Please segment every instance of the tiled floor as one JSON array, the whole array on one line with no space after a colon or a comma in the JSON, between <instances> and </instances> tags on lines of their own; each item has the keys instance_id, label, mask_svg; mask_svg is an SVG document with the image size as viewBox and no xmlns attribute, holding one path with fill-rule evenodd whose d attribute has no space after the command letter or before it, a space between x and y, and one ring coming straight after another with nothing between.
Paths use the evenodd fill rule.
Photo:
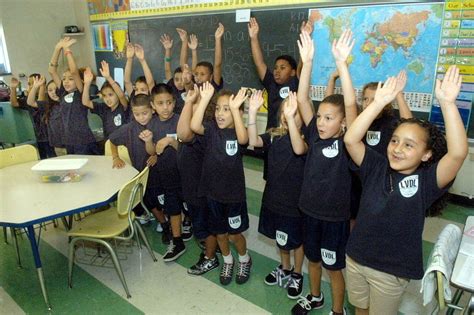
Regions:
<instances>
[{"instance_id":1,"label":"tiled floor","mask_svg":"<svg viewBox=\"0 0 474 315\"><path fill-rule=\"evenodd\" d=\"M139 251L137 247L129 248L121 254L121 261L132 298L126 299L124 291L114 269L107 264L104 268L82 264L75 268L73 289L67 287L67 240L63 227L55 228L50 226L43 232L40 246L46 281L54 313L61 314L208 314L261 314L266 313L289 314L294 301L288 299L282 288L265 286L262 278L277 264L278 254L273 242L258 234L257 229L260 201L264 183L261 178L261 161L251 158L245 158L247 191L250 217L250 229L245 233L254 264L251 278L247 284L239 285L232 283L226 287L220 286L217 269L201 277L189 276L185 270L197 260L200 251L194 241L187 242L187 252L176 263L164 263L161 258L166 249L160 242L160 235L154 232L154 226L146 226L146 231L158 258L158 262L154 263L145 249ZM0 243L0 314L40 314L47 313L41 295L27 239L22 239L20 245L24 269L17 269L13 246ZM441 229L448 223L454 223L461 227L467 215L474 215L474 209L450 205L443 217L427 219L423 236L425 261ZM423 307L420 292L420 281L412 281L404 296L400 312L406 314L428 314L434 305ZM326 277L322 287L326 297L326 306L313 314L328 314L330 310L330 290ZM79 259L85 259L82 250L78 250ZM353 313L353 308L348 305L349 312Z\"/></svg>"}]
</instances>

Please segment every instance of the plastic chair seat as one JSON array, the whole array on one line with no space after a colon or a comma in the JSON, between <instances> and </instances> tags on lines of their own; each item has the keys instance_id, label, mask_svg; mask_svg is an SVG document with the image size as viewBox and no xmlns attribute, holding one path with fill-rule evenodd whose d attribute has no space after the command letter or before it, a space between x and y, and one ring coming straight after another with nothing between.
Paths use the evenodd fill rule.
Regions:
<instances>
[{"instance_id":1,"label":"plastic chair seat","mask_svg":"<svg viewBox=\"0 0 474 315\"><path fill-rule=\"evenodd\" d=\"M80 221L74 224L73 228L68 232L68 236L73 237L88 237L104 239L111 238L123 234L130 226L127 215L121 217L117 212L116 207L112 207L107 210L103 211L87 216ZM136 218L132 211L131 216L132 221Z\"/></svg>"}]
</instances>

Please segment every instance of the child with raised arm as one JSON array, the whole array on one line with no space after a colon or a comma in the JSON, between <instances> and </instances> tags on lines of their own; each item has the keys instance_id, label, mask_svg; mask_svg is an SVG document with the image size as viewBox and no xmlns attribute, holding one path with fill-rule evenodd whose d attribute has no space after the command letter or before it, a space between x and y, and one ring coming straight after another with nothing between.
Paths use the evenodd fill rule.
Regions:
<instances>
[{"instance_id":1,"label":"child with raised arm","mask_svg":"<svg viewBox=\"0 0 474 315\"><path fill-rule=\"evenodd\" d=\"M305 228L304 247L305 254L309 261L308 267L310 283L310 293L306 296L302 296L292 310L292 314L307 314L310 310L322 308L324 304L324 296L321 290L321 283L322 265L327 271L330 279L332 298L332 308L330 314L346 314L343 307L345 288L344 278L341 270L345 268L345 247L349 234L350 202L351 187L350 160L344 147L343 138L345 128L350 125L357 115L354 91L343 84L344 96L335 94L325 98L320 104L315 118L311 101L308 94L314 49L313 42L308 33L302 31L298 44L303 65L298 92L298 106L304 122L307 127L305 137L309 147L304 172L304 177L299 202L299 206L304 215ZM349 76L346 62L354 44L351 31L344 31L339 39L333 42L332 51L341 79Z\"/></svg>"},{"instance_id":2,"label":"child with raised arm","mask_svg":"<svg viewBox=\"0 0 474 315\"><path fill-rule=\"evenodd\" d=\"M227 285L233 280L234 262L229 246L229 241L233 241L239 256L239 262L236 278L237 284L243 284L249 279L252 262L247 250L246 240L242 233L249 228L249 220L247 209L242 154L244 146L248 144L248 135L242 119L243 109L243 104L246 98L245 89L241 89L236 96L227 91L221 91L216 95L215 120L203 126L203 118L207 107L214 93L214 89L211 83L205 82L200 89L201 100L191 120L191 129L195 134L203 135L206 143L201 180L199 188L199 195L207 197L209 209L209 231L217 235L217 240L222 253L223 263L220 275L220 284Z\"/></svg>"},{"instance_id":3,"label":"child with raised arm","mask_svg":"<svg viewBox=\"0 0 474 315\"><path fill-rule=\"evenodd\" d=\"M44 159L56 156L54 149L49 143L48 138L48 131L45 120L45 112L34 106L28 106L27 98L32 97L33 101L36 97L44 102L45 96L44 80L43 85L39 86L33 91L32 91L35 80L38 80L42 75L35 73L28 76L28 84L26 92L26 95L22 94L18 98L16 90L20 83L18 79L14 77L11 78L10 89L10 102L11 106L28 112L33 122L33 128L35 135L37 148L41 159Z\"/></svg>"},{"instance_id":4,"label":"child with raised arm","mask_svg":"<svg viewBox=\"0 0 474 315\"><path fill-rule=\"evenodd\" d=\"M88 124L88 109L82 103L82 99L83 83L81 79L70 47L77 41L66 36L58 42L53 53L48 70L55 83L59 88L57 94L60 98L60 103L61 115L64 127L64 136L63 140L68 154L98 154L98 149L96 141ZM61 80L57 71L58 60L61 49L67 59L69 69L64 72Z\"/></svg>"},{"instance_id":5,"label":"child with raised arm","mask_svg":"<svg viewBox=\"0 0 474 315\"><path fill-rule=\"evenodd\" d=\"M190 125L194 110L197 108L197 103L199 96L199 89L197 85L193 85L195 89L188 91L185 104L178 123L177 130L177 135L179 140L178 157L178 165L180 172L183 194L192 223L194 236L201 244L205 243L205 249L200 255L198 261L187 270L188 274L193 275L201 275L219 267L219 261L216 255L217 240L215 235L210 232L208 226L208 207L206 198L198 195L199 184L201 176L205 145L204 140L204 136L193 133ZM212 120L212 116L208 110L204 118L204 124L208 124ZM187 67L185 64L185 74Z\"/></svg>"},{"instance_id":6,"label":"child with raised arm","mask_svg":"<svg viewBox=\"0 0 474 315\"><path fill-rule=\"evenodd\" d=\"M63 139L64 130L59 103L59 97L56 95L57 87L52 79L46 86L47 95L45 100L36 99L37 91L43 87L45 83L45 79L42 75L41 78L35 77L34 76L32 88L27 98L27 104L32 107L38 109L47 128L49 145L54 148L56 156L65 155Z\"/></svg>"},{"instance_id":7,"label":"child with raised arm","mask_svg":"<svg viewBox=\"0 0 474 315\"><path fill-rule=\"evenodd\" d=\"M222 76L222 38L224 34L225 29L223 24L219 22L219 25L215 32L215 50L214 67L211 63L203 61L202 62L198 62L194 70L194 81L200 86L206 82L210 82L214 88L215 91L218 92L223 88L224 84L224 80Z\"/></svg>"},{"instance_id":8,"label":"child with raised arm","mask_svg":"<svg viewBox=\"0 0 474 315\"><path fill-rule=\"evenodd\" d=\"M253 59L257 70L258 76L268 93L268 113L266 130L278 126L278 109L280 108L280 104L288 95L290 91L297 91L298 87L297 68L297 64L294 58L288 55L282 55L277 57L274 64L273 73L269 70L264 60L258 36L259 34L259 26L255 18L251 18L248 27L249 34Z\"/></svg>"},{"instance_id":9,"label":"child with raised arm","mask_svg":"<svg viewBox=\"0 0 474 315\"><path fill-rule=\"evenodd\" d=\"M136 94L144 94L149 95L152 89L155 84L152 73L147 63L145 58L145 54L142 46L138 44L127 43L126 51L126 55L127 59L124 72L124 80L125 90L128 96L131 97ZM133 83L131 78L132 74L132 66L134 57L138 57L137 58L141 65L145 76L139 76Z\"/></svg>"},{"instance_id":10,"label":"child with raised arm","mask_svg":"<svg viewBox=\"0 0 474 315\"><path fill-rule=\"evenodd\" d=\"M93 79L93 75L89 66L84 73L84 90L82 96L82 104L89 108L91 112L98 115L102 119L104 134L104 138L108 139L111 133L128 122L129 115L128 106L128 101L125 96L118 83L114 81L110 74L108 62L102 61L100 71L101 75L107 80L101 87L100 92L103 102L91 101L89 97L89 88ZM121 168L125 166L125 162L119 157L117 147L111 143L111 149L113 160L113 168Z\"/></svg>"},{"instance_id":11,"label":"child with raised arm","mask_svg":"<svg viewBox=\"0 0 474 315\"><path fill-rule=\"evenodd\" d=\"M300 133L303 122L297 108L296 93L290 92L289 96L280 105L279 127L271 129L259 136L257 132L256 121L257 113L263 102L262 92L258 91L251 96L249 106L249 119L248 125L249 145L256 147L261 147L268 152L268 176L263 194L258 231L262 234L275 240L280 254L280 264L264 278L264 282L269 286L278 285L287 289L287 296L292 299L297 299L301 294L303 286L303 279L302 266L304 257L303 246L303 218L298 207L298 200L301 190L305 160L304 155L308 148ZM293 251L294 259L294 268L291 264L291 251ZM293 128L295 132L288 132Z\"/></svg>"},{"instance_id":12,"label":"child with raised arm","mask_svg":"<svg viewBox=\"0 0 474 315\"><path fill-rule=\"evenodd\" d=\"M416 119L403 119L395 130L387 147L386 156L378 153L370 147L364 144L363 139L370 125L397 94L397 78L390 77L383 86L379 83L372 103L362 112L349 129L344 139L347 149L359 172L363 188L360 210L357 223L352 232L347 245L347 279L349 300L356 308L356 314L397 314L402 295L410 279L422 279L423 273L422 234L425 217L439 214L442 209L441 197L445 195L465 159L468 150L466 132L455 101L460 89L462 79L456 66L450 66L442 82L437 79L435 93L440 104L446 128L446 137L432 124ZM399 246L402 239L403 246Z\"/></svg>"}]
</instances>

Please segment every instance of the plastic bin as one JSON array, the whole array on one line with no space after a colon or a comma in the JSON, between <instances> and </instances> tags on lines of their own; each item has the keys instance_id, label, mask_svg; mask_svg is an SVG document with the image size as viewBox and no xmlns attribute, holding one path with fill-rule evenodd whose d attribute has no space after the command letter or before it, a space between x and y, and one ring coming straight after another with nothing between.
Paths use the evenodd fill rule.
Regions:
<instances>
[{"instance_id":1,"label":"plastic bin","mask_svg":"<svg viewBox=\"0 0 474 315\"><path fill-rule=\"evenodd\" d=\"M83 176L82 168L88 161L88 159L47 159L49 160L44 160L34 165L31 169L33 172L37 173L39 178L42 182L51 183L51 182L58 183L73 182L77 182L81 180Z\"/></svg>"}]
</instances>

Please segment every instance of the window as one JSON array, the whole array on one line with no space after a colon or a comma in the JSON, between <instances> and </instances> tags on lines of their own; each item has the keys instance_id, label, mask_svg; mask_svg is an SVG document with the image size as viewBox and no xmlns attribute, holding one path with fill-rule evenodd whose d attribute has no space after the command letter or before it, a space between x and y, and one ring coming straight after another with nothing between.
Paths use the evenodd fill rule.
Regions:
<instances>
[{"instance_id":1,"label":"window","mask_svg":"<svg viewBox=\"0 0 474 315\"><path fill-rule=\"evenodd\" d=\"M10 65L7 52L3 29L2 25L0 23L0 75L6 74L10 74L11 72Z\"/></svg>"}]
</instances>

